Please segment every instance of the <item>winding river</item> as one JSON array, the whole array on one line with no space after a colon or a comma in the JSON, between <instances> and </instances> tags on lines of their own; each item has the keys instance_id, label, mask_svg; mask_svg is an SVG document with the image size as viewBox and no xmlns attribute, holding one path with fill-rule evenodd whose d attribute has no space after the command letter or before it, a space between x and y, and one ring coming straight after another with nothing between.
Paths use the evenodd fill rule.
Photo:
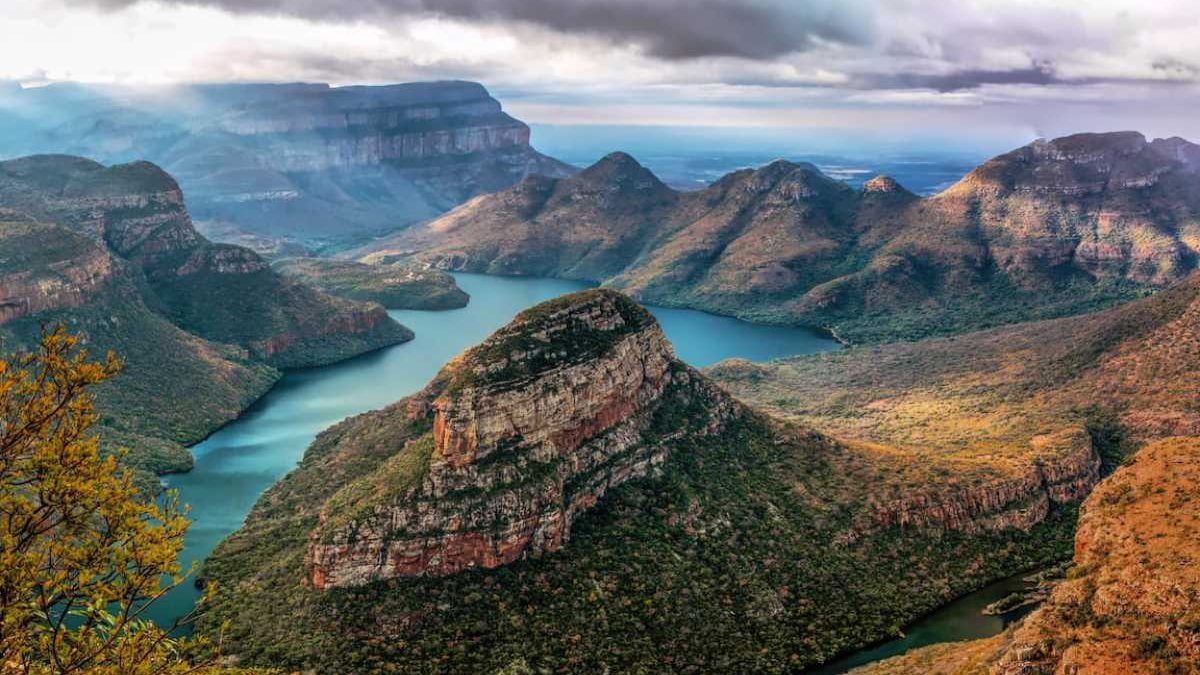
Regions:
<instances>
[{"instance_id":1,"label":"winding river","mask_svg":"<svg viewBox=\"0 0 1200 675\"><path fill-rule=\"evenodd\" d=\"M306 448L319 432L345 417L385 406L424 387L444 363L509 322L520 311L542 301L591 286L585 283L562 280L456 274L460 286L472 296L467 308L442 312L394 311L390 314L417 334L413 341L331 366L288 372L269 393L240 417L192 448L196 463L192 471L168 477L167 482L191 508L192 522L181 558L184 567L203 560L219 541L238 528L260 494L295 466ZM680 358L695 367L704 367L725 358L740 357L759 361L838 348L834 341L806 329L757 325L696 311L651 307ZM198 596L192 584L183 584L155 605L153 619L164 625L191 610Z\"/></svg>"},{"instance_id":2,"label":"winding river","mask_svg":"<svg viewBox=\"0 0 1200 675\"><path fill-rule=\"evenodd\" d=\"M445 362L507 323L517 312L545 300L589 287L586 283L561 280L456 274L459 285L472 296L467 308L443 312L393 311L391 315L417 333L413 341L331 366L288 372L265 397L235 420L192 449L196 462L193 471L168 477L167 482L191 508L192 523L181 559L184 566L202 561L220 540L237 529L260 494L294 467L318 432L348 416L379 408L421 389ZM734 356L759 361L839 348L836 342L807 329L758 325L696 311L651 307L681 360L700 368ZM1017 588L1020 580L1005 580L957 600L911 626L905 638L863 650L814 672L825 675L890 656L924 644L992 635L1002 629L1008 619L980 615L981 608ZM175 589L155 606L154 619L164 625L191 610L199 592L189 583Z\"/></svg>"}]
</instances>

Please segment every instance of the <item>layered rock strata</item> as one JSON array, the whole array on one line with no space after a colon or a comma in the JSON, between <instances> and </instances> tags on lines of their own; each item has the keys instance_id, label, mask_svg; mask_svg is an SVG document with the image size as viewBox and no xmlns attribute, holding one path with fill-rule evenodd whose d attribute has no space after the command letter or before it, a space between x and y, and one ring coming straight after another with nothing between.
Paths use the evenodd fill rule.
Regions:
<instances>
[{"instance_id":1,"label":"layered rock strata","mask_svg":"<svg viewBox=\"0 0 1200 675\"><path fill-rule=\"evenodd\" d=\"M1082 429L1071 429L1055 434L1050 438L1035 438L1043 454L1012 474L983 480L977 485L951 487L943 491L924 492L888 502L873 502L856 525L855 535L890 527L906 529L930 529L973 533L1009 529L1028 530L1046 518L1052 505L1079 503L1100 479L1101 459L1094 449L1089 435Z\"/></svg>"},{"instance_id":2,"label":"layered rock strata","mask_svg":"<svg viewBox=\"0 0 1200 675\"><path fill-rule=\"evenodd\" d=\"M629 299L607 290L571 295L532 316L524 316L446 368L426 391L406 402L405 415L431 424L430 436L409 443L427 445L428 467L421 477L395 498L347 518L336 495L322 511L322 524L313 535L307 558L309 581L317 588L356 585L388 577L450 574L468 569L497 567L527 556L537 556L557 550L568 542L573 521L621 483L653 473L666 457L666 445L648 434L662 407L676 404L678 396L720 399L695 373L678 363L656 323ZM739 408L727 401L715 407L706 432L716 432Z\"/></svg>"}]
</instances>

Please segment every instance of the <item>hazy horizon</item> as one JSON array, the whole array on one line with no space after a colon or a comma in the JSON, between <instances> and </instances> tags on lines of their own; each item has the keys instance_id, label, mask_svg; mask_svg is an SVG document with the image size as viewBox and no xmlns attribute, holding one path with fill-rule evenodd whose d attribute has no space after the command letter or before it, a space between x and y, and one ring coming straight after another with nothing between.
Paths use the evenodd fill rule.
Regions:
<instances>
[{"instance_id":1,"label":"hazy horizon","mask_svg":"<svg viewBox=\"0 0 1200 675\"><path fill-rule=\"evenodd\" d=\"M463 78L484 83L515 117L541 125L606 125L807 130L815 134L865 132L883 140L934 137L977 148L1085 131L1138 130L1150 136L1200 138L1200 122L1192 112L1200 101L1200 47L1192 37L1200 19L1186 2L1141 3L1124 0L1079 5L1055 0L1015 4L989 0L948 5L927 0L805 0L655 0L503 0L371 0L350 5L329 0L9 0L0 42L0 78L30 85L69 81L128 85L284 81L370 84Z\"/></svg>"}]
</instances>

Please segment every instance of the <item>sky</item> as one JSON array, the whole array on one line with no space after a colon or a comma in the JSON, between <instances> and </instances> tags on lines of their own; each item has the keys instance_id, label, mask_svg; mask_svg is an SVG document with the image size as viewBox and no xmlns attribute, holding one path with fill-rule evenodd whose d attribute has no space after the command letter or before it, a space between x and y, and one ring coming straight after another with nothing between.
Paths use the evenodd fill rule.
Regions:
<instances>
[{"instance_id":1,"label":"sky","mask_svg":"<svg viewBox=\"0 0 1200 675\"><path fill-rule=\"evenodd\" d=\"M722 0L4 0L0 32L0 77L30 85L67 81L137 84L248 81L322 81L337 84L369 84L451 78L481 81L520 119L542 124L618 124L859 130L875 134L950 133L1038 137L1088 130L1137 129L1154 136L1180 135L1200 141L1200 16L1191 0Z\"/></svg>"}]
</instances>

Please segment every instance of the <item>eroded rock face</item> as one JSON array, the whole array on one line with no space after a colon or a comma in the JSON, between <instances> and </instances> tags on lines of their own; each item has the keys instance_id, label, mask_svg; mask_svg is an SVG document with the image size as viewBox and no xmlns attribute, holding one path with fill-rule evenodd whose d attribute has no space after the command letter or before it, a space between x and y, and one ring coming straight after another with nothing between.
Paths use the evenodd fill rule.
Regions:
<instances>
[{"instance_id":1,"label":"eroded rock face","mask_svg":"<svg viewBox=\"0 0 1200 675\"><path fill-rule=\"evenodd\" d=\"M918 494L893 502L875 504L856 528L855 535L890 527L955 531L973 533L1015 528L1025 532L1046 518L1052 504L1076 503L1084 499L1100 478L1101 460L1084 429L1076 428L1033 439L1044 453L1041 458L1034 458L1023 471L969 487L958 487L949 491Z\"/></svg>"},{"instance_id":2,"label":"eroded rock face","mask_svg":"<svg viewBox=\"0 0 1200 675\"><path fill-rule=\"evenodd\" d=\"M83 158L43 154L0 163L0 209L59 225L91 241L98 251L143 277L153 297L146 304L162 310L174 323L203 338L246 348L280 366L318 365L407 339L411 335L388 317L382 308L331 297L277 276L256 252L237 246L211 243L195 230L177 181L156 165L143 161L108 167ZM59 306L81 306L89 288L100 282L106 272L102 260L73 252L60 257L61 269L50 266L31 289L29 278L9 278L0 294L0 316L6 320ZM24 248L49 252L55 242L37 242ZM238 307L227 302L230 297L239 298Z\"/></svg>"},{"instance_id":3,"label":"eroded rock face","mask_svg":"<svg viewBox=\"0 0 1200 675\"><path fill-rule=\"evenodd\" d=\"M80 307L103 289L118 282L120 264L103 250L56 227L32 223L0 223L0 238L4 241L6 250L0 254L0 325L15 319L61 309Z\"/></svg>"},{"instance_id":4,"label":"eroded rock face","mask_svg":"<svg viewBox=\"0 0 1200 675\"><path fill-rule=\"evenodd\" d=\"M378 164L387 161L416 161L528 147L529 127L503 113L500 105L481 85L465 82L446 82L380 87L355 87L312 89L308 94L247 104L244 109L219 121L218 126L224 131L271 145L271 151L262 157L267 166L282 171L313 171Z\"/></svg>"},{"instance_id":5,"label":"eroded rock face","mask_svg":"<svg viewBox=\"0 0 1200 675\"><path fill-rule=\"evenodd\" d=\"M313 535L307 560L310 582L317 588L354 585L388 577L450 574L472 568L489 568L556 550L568 541L573 521L596 504L607 491L629 480L652 474L667 456L655 419L665 408L700 396L715 403L709 427L703 433L712 433L741 411L678 361L654 320L629 299L607 290L570 295L550 311L523 318L447 367L424 393L408 401L406 415L432 424L428 472L396 501L374 505L366 516L344 521L326 505L322 525Z\"/></svg>"}]
</instances>

